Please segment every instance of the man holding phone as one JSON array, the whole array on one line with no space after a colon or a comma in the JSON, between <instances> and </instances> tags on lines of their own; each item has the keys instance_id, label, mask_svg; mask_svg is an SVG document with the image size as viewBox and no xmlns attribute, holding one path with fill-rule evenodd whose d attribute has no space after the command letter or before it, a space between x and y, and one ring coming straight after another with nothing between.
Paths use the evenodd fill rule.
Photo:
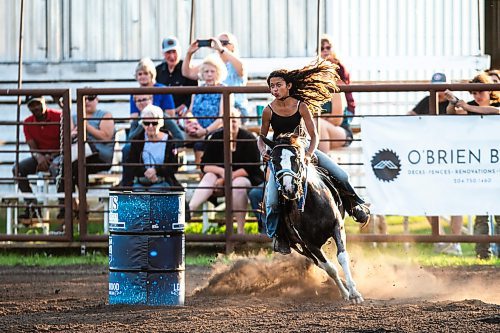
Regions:
<instances>
[{"instance_id":1,"label":"man holding phone","mask_svg":"<svg viewBox=\"0 0 500 333\"><path fill-rule=\"evenodd\" d=\"M429 101L430 97L426 95L407 115L429 115ZM437 92L438 102L438 114L442 115L446 115L446 109L448 105L448 101L445 95L444 91ZM434 73L431 80L431 83L436 84L441 84L448 83L447 79L445 74L441 73Z\"/></svg>"},{"instance_id":2,"label":"man holding phone","mask_svg":"<svg viewBox=\"0 0 500 333\"><path fill-rule=\"evenodd\" d=\"M182 68L183 60L180 59L181 49L177 37L171 36L162 40L162 50L164 57L164 61L156 67L157 74L156 78L157 82L167 86L197 86L198 84L197 80L188 78L182 75ZM188 108L191 100L191 94L173 94L173 98L176 112L177 115L181 115L183 111Z\"/></svg>"}]
</instances>

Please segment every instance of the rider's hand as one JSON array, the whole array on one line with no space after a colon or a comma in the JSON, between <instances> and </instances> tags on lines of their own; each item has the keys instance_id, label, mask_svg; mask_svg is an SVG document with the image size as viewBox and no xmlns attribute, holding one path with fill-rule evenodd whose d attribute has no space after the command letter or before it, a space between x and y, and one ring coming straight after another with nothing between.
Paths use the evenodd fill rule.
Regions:
<instances>
[{"instance_id":1,"label":"rider's hand","mask_svg":"<svg viewBox=\"0 0 500 333\"><path fill-rule=\"evenodd\" d=\"M261 152L261 156L262 156L264 162L269 162L267 161L271 160L271 156L269 155L269 151L265 150L267 151Z\"/></svg>"},{"instance_id":2,"label":"rider's hand","mask_svg":"<svg viewBox=\"0 0 500 333\"><path fill-rule=\"evenodd\" d=\"M310 163L312 158L312 154L308 152L305 153L305 158L304 158L306 165Z\"/></svg>"}]
</instances>

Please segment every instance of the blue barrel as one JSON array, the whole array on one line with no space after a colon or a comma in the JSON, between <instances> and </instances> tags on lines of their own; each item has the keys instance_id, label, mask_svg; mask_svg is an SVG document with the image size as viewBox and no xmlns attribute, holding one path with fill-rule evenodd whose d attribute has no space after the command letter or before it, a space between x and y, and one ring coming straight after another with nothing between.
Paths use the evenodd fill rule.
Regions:
<instances>
[{"instance_id":1,"label":"blue barrel","mask_svg":"<svg viewBox=\"0 0 500 333\"><path fill-rule=\"evenodd\" d=\"M152 193L148 192L110 192L109 227L110 232L109 241L109 304L171 305L183 305L185 297L185 236L184 232L185 220L185 197L183 192Z\"/></svg>"}]
</instances>

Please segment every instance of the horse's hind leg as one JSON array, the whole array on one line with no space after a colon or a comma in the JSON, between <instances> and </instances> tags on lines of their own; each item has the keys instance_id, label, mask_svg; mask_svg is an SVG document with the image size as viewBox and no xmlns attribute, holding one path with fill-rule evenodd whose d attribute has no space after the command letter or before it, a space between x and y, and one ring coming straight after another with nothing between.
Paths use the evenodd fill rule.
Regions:
<instances>
[{"instance_id":1,"label":"horse's hind leg","mask_svg":"<svg viewBox=\"0 0 500 333\"><path fill-rule=\"evenodd\" d=\"M362 296L356 288L356 285L352 277L349 264L350 260L349 255L345 247L345 232L342 226L336 226L333 237L336 243L337 249L337 258L339 263L343 269L349 294L348 299L358 304L363 302L364 300Z\"/></svg>"}]
</instances>

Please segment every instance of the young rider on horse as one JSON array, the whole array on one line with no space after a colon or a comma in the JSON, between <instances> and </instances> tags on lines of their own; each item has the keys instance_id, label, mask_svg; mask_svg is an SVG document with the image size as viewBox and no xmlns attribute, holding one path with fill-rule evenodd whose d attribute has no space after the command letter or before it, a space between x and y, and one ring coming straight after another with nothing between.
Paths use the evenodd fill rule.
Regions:
<instances>
[{"instance_id":1,"label":"young rider on horse","mask_svg":"<svg viewBox=\"0 0 500 333\"><path fill-rule=\"evenodd\" d=\"M331 100L331 94L337 92L338 88L335 83L338 77L335 65L327 61L321 62L295 70L280 70L274 71L267 77L267 82L274 99L263 111L261 128L258 140L258 146L264 161L268 162L270 157L267 151L266 145L260 136L267 136L271 125L274 132L273 141L281 134L294 132L295 128L301 125L302 119L310 138L310 143L305 155L305 160L308 164L314 154L317 158L319 166L327 170L339 192L346 210L357 222L366 224L369 220L369 210L350 184L348 178L348 174L342 169L326 154L316 149L318 145L318 137L317 130L313 121L312 112L319 113L323 104ZM266 217L265 221L268 237L275 237L274 250L283 254L287 254L291 252L288 239L276 234L280 213L278 209L278 191L274 176L270 175L266 188Z\"/></svg>"}]
</instances>

